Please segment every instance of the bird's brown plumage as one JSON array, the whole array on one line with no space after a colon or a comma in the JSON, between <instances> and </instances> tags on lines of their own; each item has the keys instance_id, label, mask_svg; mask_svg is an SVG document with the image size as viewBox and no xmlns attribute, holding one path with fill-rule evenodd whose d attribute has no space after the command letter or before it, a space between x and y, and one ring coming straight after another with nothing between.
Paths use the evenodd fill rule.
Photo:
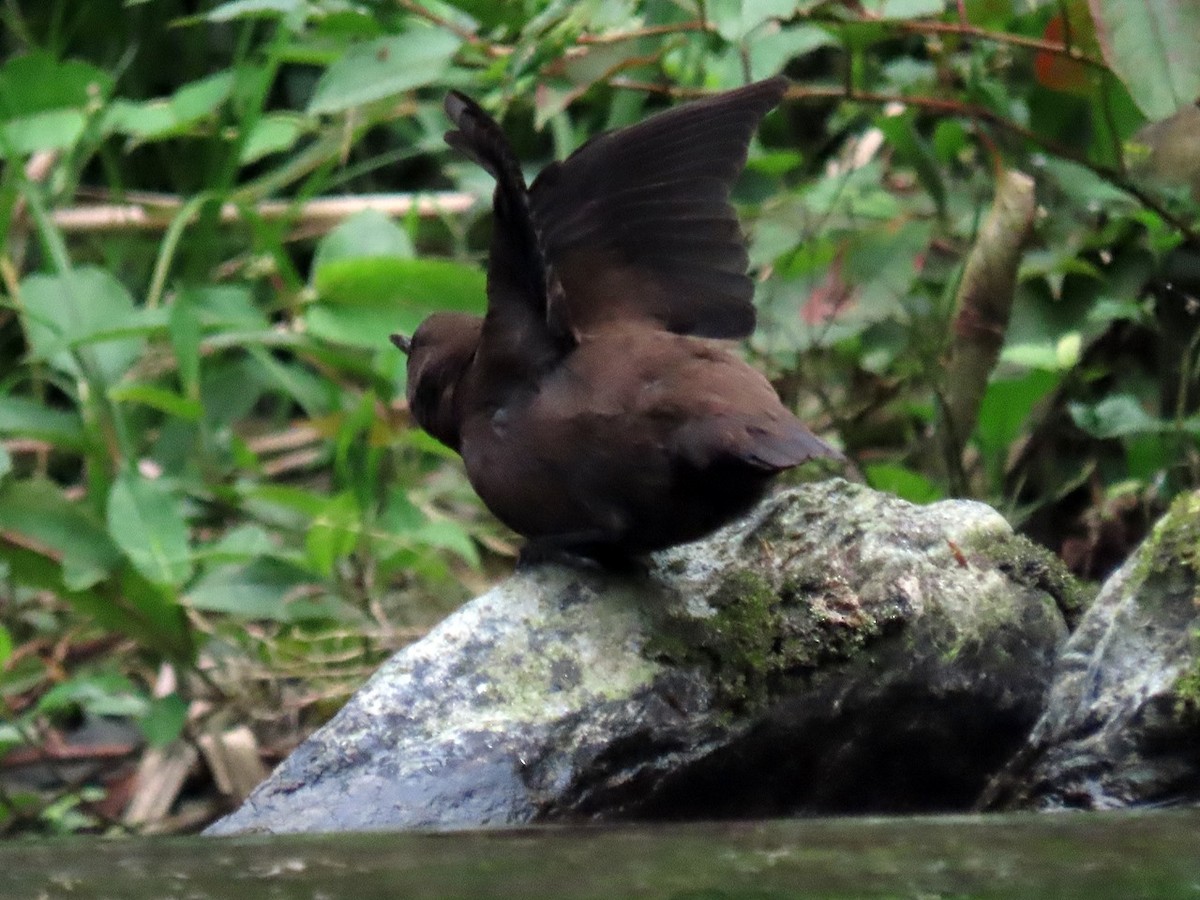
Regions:
<instances>
[{"instance_id":1,"label":"bird's brown plumage","mask_svg":"<svg viewBox=\"0 0 1200 900\"><path fill-rule=\"evenodd\" d=\"M456 128L446 139L497 177L485 318L440 313L427 319L408 343L409 405L418 424L462 455L469 478L486 505L510 527L529 538L534 552L562 551L602 558L636 555L698 538L750 508L776 473L811 458L837 455L785 409L764 377L711 338L742 338L753 330L754 314L745 246L728 196L745 162L747 144L763 115L781 99L786 82L780 77L672 109L629 128L596 137L562 162L547 167L528 189L500 128L471 99L452 92L445 107Z\"/></svg>"}]
</instances>

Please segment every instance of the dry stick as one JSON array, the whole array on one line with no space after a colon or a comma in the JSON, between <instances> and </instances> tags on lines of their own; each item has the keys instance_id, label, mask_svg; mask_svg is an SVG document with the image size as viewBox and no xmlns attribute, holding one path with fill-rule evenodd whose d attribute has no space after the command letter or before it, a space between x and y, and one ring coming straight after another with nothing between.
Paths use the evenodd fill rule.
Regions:
<instances>
[{"instance_id":1,"label":"dry stick","mask_svg":"<svg viewBox=\"0 0 1200 900\"><path fill-rule=\"evenodd\" d=\"M1031 230L1036 210L1034 179L1013 169L998 174L993 204L968 255L956 296L951 348L944 386L939 437L948 473L958 493L966 486L961 467L963 449L974 429L987 384L1002 349L1015 293L1022 248Z\"/></svg>"},{"instance_id":2,"label":"dry stick","mask_svg":"<svg viewBox=\"0 0 1200 900\"><path fill-rule=\"evenodd\" d=\"M387 194L322 197L297 205L289 201L264 201L255 205L255 212L266 220L276 220L295 215L297 226L331 227L354 213L369 209L377 210L391 216L404 217L415 209L418 215L428 217L465 212L478 201L475 195L462 192L437 192L426 194ZM186 201L176 196L158 195L143 202L128 204L95 204L59 209L52 213L53 222L65 232L81 233L136 229L154 231L165 230ZM224 203L220 211L221 222L232 223L242 219L242 212L236 204Z\"/></svg>"}]
</instances>

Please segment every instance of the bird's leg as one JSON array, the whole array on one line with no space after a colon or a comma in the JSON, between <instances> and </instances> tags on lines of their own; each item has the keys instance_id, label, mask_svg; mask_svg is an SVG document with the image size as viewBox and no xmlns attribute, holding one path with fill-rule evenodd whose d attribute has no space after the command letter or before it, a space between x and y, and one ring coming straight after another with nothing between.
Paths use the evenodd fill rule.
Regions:
<instances>
[{"instance_id":1,"label":"bird's leg","mask_svg":"<svg viewBox=\"0 0 1200 900\"><path fill-rule=\"evenodd\" d=\"M609 571L644 571L638 560L616 549L614 536L610 530L592 529L583 531L532 538L522 548L517 559L517 570L525 569L546 563L557 563L577 568L598 569Z\"/></svg>"}]
</instances>

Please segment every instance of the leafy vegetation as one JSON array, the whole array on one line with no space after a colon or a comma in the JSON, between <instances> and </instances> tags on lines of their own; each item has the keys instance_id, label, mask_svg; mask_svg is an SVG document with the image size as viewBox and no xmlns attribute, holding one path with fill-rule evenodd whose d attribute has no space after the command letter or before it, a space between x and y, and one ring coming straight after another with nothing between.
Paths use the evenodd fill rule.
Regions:
<instances>
[{"instance_id":1,"label":"leafy vegetation","mask_svg":"<svg viewBox=\"0 0 1200 900\"><path fill-rule=\"evenodd\" d=\"M1200 14L1188 0L860 0L625 0L602 2L445 0L10 0L0 8L0 291L0 830L81 830L121 821L122 781L97 789L96 769L39 782L25 762L62 769L62 739L112 715L139 724L125 757L251 721L269 756L320 722L379 659L507 567L513 545L476 502L452 456L410 425L403 404L403 358L386 340L436 309L482 309L488 177L444 148L441 98L450 86L468 91L501 117L530 166L563 156L599 130L632 123L675 99L786 71L795 82L783 109L766 121L739 191L760 283L760 328L747 351L871 484L920 502L956 495L984 498L1087 576L1110 570L1175 495L1200 481L1197 404L1200 171Z\"/></svg>"}]
</instances>

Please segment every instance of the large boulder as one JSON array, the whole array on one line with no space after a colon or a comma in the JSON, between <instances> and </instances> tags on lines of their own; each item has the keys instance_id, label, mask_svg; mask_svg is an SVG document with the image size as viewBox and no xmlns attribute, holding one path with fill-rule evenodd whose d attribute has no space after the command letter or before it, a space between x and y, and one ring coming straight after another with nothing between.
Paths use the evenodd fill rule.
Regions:
<instances>
[{"instance_id":1,"label":"large boulder","mask_svg":"<svg viewBox=\"0 0 1200 900\"><path fill-rule=\"evenodd\" d=\"M549 565L522 571L453 614L423 639L394 656L338 714L291 755L242 807L212 827L210 833L473 826L584 818L750 817L843 811L946 810L968 808L996 769L1019 747L1039 713L1057 649L1067 634L1061 610L1075 603L1072 584L1048 555L1015 536L1001 516L981 503L947 502L921 507L837 479L790 490L706 541L658 554L643 572L617 573Z\"/></svg>"},{"instance_id":2,"label":"large boulder","mask_svg":"<svg viewBox=\"0 0 1200 900\"><path fill-rule=\"evenodd\" d=\"M1102 809L1141 805L1200 801L1200 496L1199 492L1180 497L1138 551L1109 579L1064 648L1046 707L1028 742L988 790L983 805L994 808Z\"/></svg>"}]
</instances>

